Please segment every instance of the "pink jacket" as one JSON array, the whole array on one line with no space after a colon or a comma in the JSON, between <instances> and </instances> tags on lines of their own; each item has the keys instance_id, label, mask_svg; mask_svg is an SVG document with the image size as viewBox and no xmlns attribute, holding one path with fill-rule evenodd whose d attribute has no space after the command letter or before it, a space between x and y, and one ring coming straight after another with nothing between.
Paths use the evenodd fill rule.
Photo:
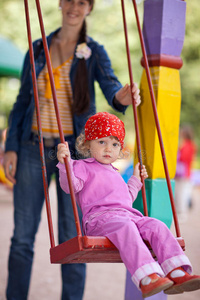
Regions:
<instances>
[{"instance_id":1,"label":"pink jacket","mask_svg":"<svg viewBox=\"0 0 200 300\"><path fill-rule=\"evenodd\" d=\"M77 202L81 209L83 214L83 229L90 218L109 210L115 210L122 209L128 210L138 215L143 216L140 212L132 208L132 203L136 199L138 192L141 188L142 184L135 176L131 176L127 185L124 181L117 169L110 165L105 165L98 162L93 158L87 158L89 159L77 160L70 160L71 175ZM59 163L57 166L59 169L61 187L66 193L70 193L64 164Z\"/></svg>"}]
</instances>

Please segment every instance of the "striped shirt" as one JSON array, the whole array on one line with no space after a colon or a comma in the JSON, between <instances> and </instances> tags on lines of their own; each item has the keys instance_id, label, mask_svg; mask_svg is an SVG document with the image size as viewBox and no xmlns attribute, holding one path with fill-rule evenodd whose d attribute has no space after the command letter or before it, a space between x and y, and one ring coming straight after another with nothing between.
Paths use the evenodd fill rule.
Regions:
<instances>
[{"instance_id":1,"label":"striped shirt","mask_svg":"<svg viewBox=\"0 0 200 300\"><path fill-rule=\"evenodd\" d=\"M60 118L64 135L69 135L73 134L73 123L72 119L71 106L73 98L69 74L73 57L71 57L62 64L56 68L52 70L53 72L55 86ZM49 77L46 64L44 68L40 73L37 81L38 85L38 91L40 110L41 122L43 137L48 138L55 138L59 137L59 132L56 117L52 95L51 90ZM33 117L32 128L32 132L37 133L38 127L37 128L36 108Z\"/></svg>"}]
</instances>

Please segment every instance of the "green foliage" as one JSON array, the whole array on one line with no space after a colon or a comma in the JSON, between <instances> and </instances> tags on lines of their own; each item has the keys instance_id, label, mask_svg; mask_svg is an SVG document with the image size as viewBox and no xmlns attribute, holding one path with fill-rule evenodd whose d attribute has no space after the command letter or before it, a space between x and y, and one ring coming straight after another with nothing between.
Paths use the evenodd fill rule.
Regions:
<instances>
[{"instance_id":1,"label":"green foliage","mask_svg":"<svg viewBox=\"0 0 200 300\"><path fill-rule=\"evenodd\" d=\"M200 140L199 142L200 132L199 120L200 110L200 106L198 103L200 99L200 86L199 82L200 60L200 46L199 48L200 40L199 19L199 2L195 0L187 2L186 21L186 31L184 45L182 53L183 66L180 72L181 76L182 96L181 121L181 123L190 123L193 127L195 132L196 142L200 147Z\"/></svg>"},{"instance_id":2,"label":"green foliage","mask_svg":"<svg viewBox=\"0 0 200 300\"><path fill-rule=\"evenodd\" d=\"M199 124L200 106L198 103L200 95L199 74L200 41L199 18L199 4L198 0L187 1L186 26L186 32L184 45L182 53L183 66L180 71L182 88L182 98L181 123L191 123L194 127L197 139L200 135L200 128ZM122 18L121 5L121 1L111 0L96 0L95 6L94 10L88 18L88 33L101 44L104 45L111 59L113 68L118 77L123 84L129 83L129 79ZM28 47L25 17L23 0L0 0L1 34L10 39L25 53ZM134 81L139 83L142 71L140 60L142 56L133 7L132 1L125 1L131 56ZM58 9L58 1L41 0L41 6L46 34L60 26L60 12ZM15 99L18 89L15 85L11 84L9 80L5 80L1 86L1 98L0 107L1 111L5 110L7 115ZM32 31L32 38L33 40L41 36L35 3L35 0L29 0L30 15ZM96 86L97 96L97 106L98 110L107 110L113 112L106 102L97 84ZM133 123L132 108L129 108L124 119L125 123L128 124L127 130L134 134L134 125L129 125ZM138 5L141 24L143 19L143 4ZM3 87L7 92L2 92Z\"/></svg>"}]
</instances>

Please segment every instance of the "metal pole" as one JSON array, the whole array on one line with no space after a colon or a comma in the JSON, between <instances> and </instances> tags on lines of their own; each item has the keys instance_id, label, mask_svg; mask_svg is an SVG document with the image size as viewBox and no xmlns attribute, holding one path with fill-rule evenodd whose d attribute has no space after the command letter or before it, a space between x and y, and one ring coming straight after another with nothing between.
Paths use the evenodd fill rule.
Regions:
<instances>
[{"instance_id":1,"label":"metal pole","mask_svg":"<svg viewBox=\"0 0 200 300\"><path fill-rule=\"evenodd\" d=\"M27 31L29 47L30 60L32 77L34 95L36 111L37 119L38 132L39 142L40 155L42 168L43 183L44 189L46 208L49 231L51 247L55 247L55 243L54 236L52 220L50 204L48 189L48 185L46 168L45 161L44 150L41 123L38 95L37 86L36 74L35 70L34 55L32 41L30 23L29 13L28 2L27 0L24 0L25 10L26 19Z\"/></svg>"},{"instance_id":2,"label":"metal pole","mask_svg":"<svg viewBox=\"0 0 200 300\"><path fill-rule=\"evenodd\" d=\"M163 142L160 126L159 121L156 105L156 104L151 77L148 62L143 36L140 24L137 8L136 1L132 0L134 8L136 19L139 34L144 61L145 67L151 98L154 115L157 130L160 146L163 162L169 193L172 210L174 219L175 226L177 237L181 237L176 210L174 202L174 199L171 184L168 168L165 152Z\"/></svg>"},{"instance_id":3,"label":"metal pole","mask_svg":"<svg viewBox=\"0 0 200 300\"><path fill-rule=\"evenodd\" d=\"M55 110L57 121L60 137L61 142L65 144L65 141L61 123L60 118L59 110L57 100L55 87L53 74L51 64L49 52L45 33L42 15L39 0L36 0L36 3L38 14L40 26L42 37L45 54L47 65L50 81L53 98ZM72 203L73 210L75 219L75 223L78 237L82 236L81 228L76 201L70 171L69 163L67 159L66 158L64 159L67 176L70 192Z\"/></svg>"}]
</instances>

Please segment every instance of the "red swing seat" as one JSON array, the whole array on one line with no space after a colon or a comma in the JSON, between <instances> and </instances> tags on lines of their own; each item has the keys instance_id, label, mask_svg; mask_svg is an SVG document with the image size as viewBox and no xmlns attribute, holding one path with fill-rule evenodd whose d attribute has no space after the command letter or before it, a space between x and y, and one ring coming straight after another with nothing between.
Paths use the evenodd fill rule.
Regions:
<instances>
[{"instance_id":1,"label":"red swing seat","mask_svg":"<svg viewBox=\"0 0 200 300\"><path fill-rule=\"evenodd\" d=\"M118 262L122 262L118 249L110 242L108 238L104 237L88 236L83 236L79 237L77 236L55 247L50 249L50 257L51 263L59 263L63 264L68 263L89 263L94 262L92 263L106 262L111 263Z\"/></svg>"},{"instance_id":2,"label":"red swing seat","mask_svg":"<svg viewBox=\"0 0 200 300\"><path fill-rule=\"evenodd\" d=\"M59 263L63 264L70 263L113 263L118 263L122 262L120 255L118 250L108 238L101 236L83 236L79 237L77 236L61 244L50 249L50 259L51 263ZM183 250L185 250L185 243L183 238L176 238ZM156 259L156 257L149 244L144 241L149 249L153 257Z\"/></svg>"},{"instance_id":3,"label":"red swing seat","mask_svg":"<svg viewBox=\"0 0 200 300\"><path fill-rule=\"evenodd\" d=\"M118 249L106 237L86 236L82 236L75 198L72 185L68 163L69 162L65 159L66 170L71 192L72 203L77 231L77 236L59 245L55 246L50 204L46 171L44 155L42 134L38 96L36 75L35 70L33 49L31 35L28 4L28 0L24 0L25 6L26 17L29 46L34 95L37 115L38 130L40 153L41 159L43 180L48 223L51 246L50 251L50 259L51 263L59 263L63 264L70 263L109 262L107 263L122 262ZM64 143L64 137L60 120L55 88L51 65L43 22L39 0L35 0L36 2L41 30L43 43L51 85L55 109L61 142ZM185 249L185 244L184 240L180 235L176 213L173 201L173 196L170 187L170 182L165 159L164 150L162 147L162 140L160 143L164 158L163 162L165 167L167 180L174 219L177 235L177 240L184 251ZM145 66L148 78L150 78L146 53L143 44L143 40L140 27L135 0L133 0L139 32L142 42L141 42L143 53L145 60ZM129 68L129 72L131 84L133 83L130 62L130 54L128 50L128 44L125 19L124 8L123 9L124 4L122 0L122 7L126 39ZM137 147L140 149L140 144L138 130L137 111L133 102L133 107L135 122ZM142 189L144 209L144 214L148 215L146 206L145 189L144 180ZM149 244L144 241L155 259L156 258ZM153 107L155 104L155 98L153 101ZM151 86L151 80L149 79L149 83ZM156 108L155 110L155 120L156 118ZM159 135L161 140L161 135L158 130ZM156 129L160 129L158 125Z\"/></svg>"}]
</instances>

